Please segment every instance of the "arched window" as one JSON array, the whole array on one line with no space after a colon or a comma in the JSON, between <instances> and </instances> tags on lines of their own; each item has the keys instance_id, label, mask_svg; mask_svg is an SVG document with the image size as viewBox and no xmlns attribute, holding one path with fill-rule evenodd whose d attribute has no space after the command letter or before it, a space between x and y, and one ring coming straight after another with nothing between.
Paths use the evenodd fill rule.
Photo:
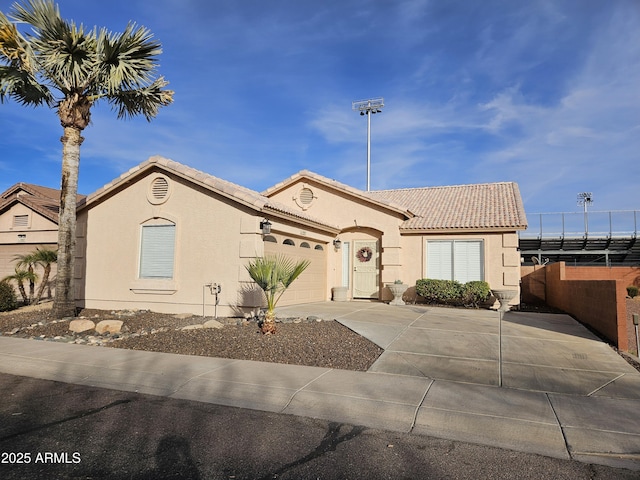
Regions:
<instances>
[{"instance_id":1,"label":"arched window","mask_svg":"<svg viewBox=\"0 0 640 480\"><path fill-rule=\"evenodd\" d=\"M324 250L322 246L321 245L317 245L313 248L316 250L320 250L320 251Z\"/></svg>"},{"instance_id":2,"label":"arched window","mask_svg":"<svg viewBox=\"0 0 640 480\"><path fill-rule=\"evenodd\" d=\"M277 243L277 239L274 236L270 235L266 235L263 240L264 242Z\"/></svg>"},{"instance_id":3,"label":"arched window","mask_svg":"<svg viewBox=\"0 0 640 480\"><path fill-rule=\"evenodd\" d=\"M289 239L285 239L283 242L283 244L293 246L295 246L295 242L294 244L293 240Z\"/></svg>"},{"instance_id":4,"label":"arched window","mask_svg":"<svg viewBox=\"0 0 640 480\"><path fill-rule=\"evenodd\" d=\"M300 245L301 248L310 248L310 244L306 242L302 242Z\"/></svg>"}]
</instances>

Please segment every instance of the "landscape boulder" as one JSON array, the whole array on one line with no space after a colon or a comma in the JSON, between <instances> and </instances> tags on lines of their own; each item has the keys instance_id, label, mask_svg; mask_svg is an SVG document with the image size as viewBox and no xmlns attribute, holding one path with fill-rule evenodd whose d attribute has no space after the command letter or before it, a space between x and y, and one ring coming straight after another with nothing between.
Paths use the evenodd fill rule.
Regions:
<instances>
[{"instance_id":1,"label":"landscape boulder","mask_svg":"<svg viewBox=\"0 0 640 480\"><path fill-rule=\"evenodd\" d=\"M212 328L219 329L223 328L223 324L218 321L214 319L213 319L206 321L203 325L204 328Z\"/></svg>"},{"instance_id":2,"label":"landscape boulder","mask_svg":"<svg viewBox=\"0 0 640 480\"><path fill-rule=\"evenodd\" d=\"M86 319L76 319L70 321L69 326L69 330L75 333L81 333L86 331L95 329L97 327L93 321Z\"/></svg>"},{"instance_id":3,"label":"landscape boulder","mask_svg":"<svg viewBox=\"0 0 640 480\"><path fill-rule=\"evenodd\" d=\"M98 334L111 333L120 333L124 321L116 320L103 320L98 323L95 327L95 329Z\"/></svg>"}]
</instances>

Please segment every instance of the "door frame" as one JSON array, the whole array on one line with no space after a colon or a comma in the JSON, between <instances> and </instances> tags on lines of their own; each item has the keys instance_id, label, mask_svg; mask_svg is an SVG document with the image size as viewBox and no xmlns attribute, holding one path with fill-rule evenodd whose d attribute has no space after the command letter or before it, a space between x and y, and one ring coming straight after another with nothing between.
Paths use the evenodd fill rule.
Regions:
<instances>
[{"instance_id":1,"label":"door frame","mask_svg":"<svg viewBox=\"0 0 640 480\"><path fill-rule=\"evenodd\" d=\"M379 238L359 239L355 238L350 242L352 246L352 251L349 257L350 264L351 288L351 297L354 299L365 299L380 300L380 288L381 284L380 280L381 274L381 263L380 240ZM356 255L361 247L357 246L364 243L369 244L375 243L375 272L374 272L376 287L376 293L369 296L356 296Z\"/></svg>"}]
</instances>

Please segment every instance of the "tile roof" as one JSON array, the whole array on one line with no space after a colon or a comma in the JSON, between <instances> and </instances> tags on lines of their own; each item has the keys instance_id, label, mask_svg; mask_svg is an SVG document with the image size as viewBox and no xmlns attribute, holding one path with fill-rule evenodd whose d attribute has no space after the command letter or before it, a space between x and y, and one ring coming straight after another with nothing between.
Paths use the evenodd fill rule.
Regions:
<instances>
[{"instance_id":1,"label":"tile roof","mask_svg":"<svg viewBox=\"0 0 640 480\"><path fill-rule=\"evenodd\" d=\"M54 222L58 224L59 216L60 190L54 189L47 187L21 182L12 186L0 195L0 211L17 202L22 204ZM78 203L86 197L83 195L77 195Z\"/></svg>"},{"instance_id":2,"label":"tile roof","mask_svg":"<svg viewBox=\"0 0 640 480\"><path fill-rule=\"evenodd\" d=\"M125 183L131 177L156 166L164 170L201 185L226 197L265 213L272 212L327 227L338 232L339 227L316 218L273 200L255 191L192 168L178 162L159 156L153 156L119 176L111 182L89 195L79 207L83 207L96 201L120 185Z\"/></svg>"},{"instance_id":3,"label":"tile roof","mask_svg":"<svg viewBox=\"0 0 640 480\"><path fill-rule=\"evenodd\" d=\"M374 203L389 209L402 213L409 218L413 216L412 211L405 206L389 198L379 197L373 197L364 191L350 186L308 170L302 170L297 173L262 192L262 195L269 196L296 182L299 179L310 179L335 189L363 199L368 202L374 201Z\"/></svg>"},{"instance_id":4,"label":"tile roof","mask_svg":"<svg viewBox=\"0 0 640 480\"><path fill-rule=\"evenodd\" d=\"M527 225L526 217L518 185L512 182L491 183L451 186L398 189L366 192L368 196L377 200L383 199L403 205L416 216L406 220L401 227L402 231L423 230L436 230L440 231L490 229L525 229Z\"/></svg>"}]
</instances>

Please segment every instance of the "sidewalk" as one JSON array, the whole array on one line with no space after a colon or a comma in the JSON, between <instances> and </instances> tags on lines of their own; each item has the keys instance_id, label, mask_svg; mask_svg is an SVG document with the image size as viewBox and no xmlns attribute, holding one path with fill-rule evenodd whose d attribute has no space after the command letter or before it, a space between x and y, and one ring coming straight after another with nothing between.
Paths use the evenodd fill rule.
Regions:
<instances>
[{"instance_id":1,"label":"sidewalk","mask_svg":"<svg viewBox=\"0 0 640 480\"><path fill-rule=\"evenodd\" d=\"M413 306L395 307L378 303L325 303L279 308L280 315L301 314L336 319L387 349L367 373L331 369L95 347L0 337L0 372L65 382L330 420L371 427L478 443L555 457L640 470L640 374L568 316L515 313L506 314L501 327L497 312L429 308Z\"/></svg>"}]
</instances>

